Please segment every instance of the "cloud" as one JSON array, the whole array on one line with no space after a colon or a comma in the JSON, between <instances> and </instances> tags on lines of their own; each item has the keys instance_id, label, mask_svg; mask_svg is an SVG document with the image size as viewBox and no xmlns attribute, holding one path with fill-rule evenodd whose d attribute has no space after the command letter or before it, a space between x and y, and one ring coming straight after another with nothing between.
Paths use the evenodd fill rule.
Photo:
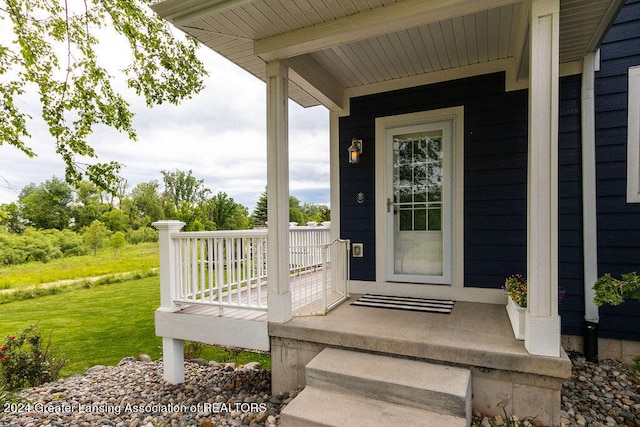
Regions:
<instances>
[{"instance_id":1,"label":"cloud","mask_svg":"<svg viewBox=\"0 0 640 427\"><path fill-rule=\"evenodd\" d=\"M161 170L189 170L215 193L222 191L252 210L266 184L266 91L265 84L207 48L201 48L200 55L211 74L204 91L178 106L163 105L148 109L142 99L127 95L136 114L134 123L138 136L138 142L131 142L125 135L104 127L97 129L89 140L96 150L100 161L117 160L125 165L122 174L131 188L139 183L154 180L161 181ZM290 101L290 192L304 202L329 203L329 113L323 106L305 109ZM0 144L0 175L11 185L9 189L0 179L0 204L15 201L21 188L31 182L40 183L55 176L62 178L64 174L64 164L56 155L53 140L41 120L34 119L31 144L38 154L38 158L30 159L13 147ZM35 102L36 96L25 96L23 100L33 112L34 117L39 116ZM117 57L117 44L111 45L111 49L100 53L113 58Z\"/></svg>"}]
</instances>

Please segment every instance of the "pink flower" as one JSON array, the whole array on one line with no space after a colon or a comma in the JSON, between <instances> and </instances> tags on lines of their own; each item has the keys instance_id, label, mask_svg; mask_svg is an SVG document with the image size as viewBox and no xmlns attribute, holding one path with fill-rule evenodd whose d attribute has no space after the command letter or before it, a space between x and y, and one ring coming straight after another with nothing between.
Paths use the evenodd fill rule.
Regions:
<instances>
[{"instance_id":1,"label":"pink flower","mask_svg":"<svg viewBox=\"0 0 640 427\"><path fill-rule=\"evenodd\" d=\"M0 347L0 350L5 351L6 351L7 347L6 345L2 345L4 346Z\"/></svg>"},{"instance_id":2,"label":"pink flower","mask_svg":"<svg viewBox=\"0 0 640 427\"><path fill-rule=\"evenodd\" d=\"M10 360L9 356L5 356L4 359L5 362L8 362Z\"/></svg>"}]
</instances>

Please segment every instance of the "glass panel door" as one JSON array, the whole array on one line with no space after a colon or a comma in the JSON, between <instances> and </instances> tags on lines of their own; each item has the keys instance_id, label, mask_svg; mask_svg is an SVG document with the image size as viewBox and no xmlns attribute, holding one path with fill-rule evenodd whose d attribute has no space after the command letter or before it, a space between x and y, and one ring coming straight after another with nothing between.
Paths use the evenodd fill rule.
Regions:
<instances>
[{"instance_id":1,"label":"glass panel door","mask_svg":"<svg viewBox=\"0 0 640 427\"><path fill-rule=\"evenodd\" d=\"M390 263L390 280L424 283L445 283L445 270L449 260L446 260L448 231L445 222L448 180L445 170L446 151L450 134L448 123L434 123L432 124L389 130L387 142L391 149L392 174L388 206L393 208L388 211L393 244L392 259Z\"/></svg>"}]
</instances>

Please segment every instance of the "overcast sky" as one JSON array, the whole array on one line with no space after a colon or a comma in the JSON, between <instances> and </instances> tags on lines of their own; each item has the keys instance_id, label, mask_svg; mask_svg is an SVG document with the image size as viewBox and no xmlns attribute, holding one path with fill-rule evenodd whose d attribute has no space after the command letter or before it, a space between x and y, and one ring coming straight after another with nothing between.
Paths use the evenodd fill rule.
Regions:
<instances>
[{"instance_id":1,"label":"overcast sky","mask_svg":"<svg viewBox=\"0 0 640 427\"><path fill-rule=\"evenodd\" d=\"M126 136L107 128L97 129L89 140L103 162L114 160L125 165L121 174L127 181L130 189L139 183L154 180L161 182L161 170L192 170L195 177L205 180L205 184L215 194L221 190L252 211L266 184L266 88L264 83L204 46L199 49L199 56L205 63L210 74L203 92L178 106L164 105L150 109L145 106L144 101L133 96L127 96L135 112L134 125L138 134L138 142L132 142ZM290 101L290 193L304 202L329 203L329 113L324 107L304 108ZM31 159L12 146L0 144L0 204L15 201L21 189L31 182L40 183L54 176L64 179L64 165L55 153L54 141L41 121L37 96L27 95L20 100L34 117L30 144L39 157ZM118 62L118 48L112 43L104 46L102 55L114 63Z\"/></svg>"}]
</instances>

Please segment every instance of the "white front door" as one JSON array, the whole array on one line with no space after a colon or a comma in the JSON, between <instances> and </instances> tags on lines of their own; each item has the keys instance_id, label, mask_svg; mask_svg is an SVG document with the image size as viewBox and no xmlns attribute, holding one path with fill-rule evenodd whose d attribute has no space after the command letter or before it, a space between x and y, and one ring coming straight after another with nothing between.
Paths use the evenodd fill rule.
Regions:
<instances>
[{"instance_id":1,"label":"white front door","mask_svg":"<svg viewBox=\"0 0 640 427\"><path fill-rule=\"evenodd\" d=\"M388 248L387 280L395 282L450 284L451 216L452 120L444 120L399 127L389 127L385 129L386 171L386 225Z\"/></svg>"}]
</instances>

